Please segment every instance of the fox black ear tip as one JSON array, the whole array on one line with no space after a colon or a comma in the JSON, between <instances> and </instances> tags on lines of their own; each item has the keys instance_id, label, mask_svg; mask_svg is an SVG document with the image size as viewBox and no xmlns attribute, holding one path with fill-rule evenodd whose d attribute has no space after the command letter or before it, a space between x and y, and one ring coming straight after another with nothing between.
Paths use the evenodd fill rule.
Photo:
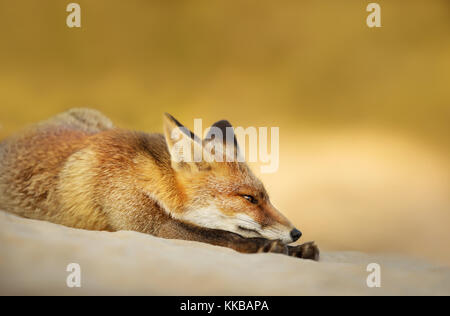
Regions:
<instances>
[{"instance_id":1,"label":"fox black ear tip","mask_svg":"<svg viewBox=\"0 0 450 316\"><path fill-rule=\"evenodd\" d=\"M169 123L174 124L179 127L183 127L183 125L176 119L170 114L166 112L165 111L164 116L165 120L171 122Z\"/></svg>"},{"instance_id":2,"label":"fox black ear tip","mask_svg":"<svg viewBox=\"0 0 450 316\"><path fill-rule=\"evenodd\" d=\"M179 125L179 122L170 114L166 112L165 111L163 117L164 119L176 124L177 125Z\"/></svg>"},{"instance_id":3,"label":"fox black ear tip","mask_svg":"<svg viewBox=\"0 0 450 316\"><path fill-rule=\"evenodd\" d=\"M223 119L221 120L220 120L214 123L212 126L221 128L232 127L232 125L228 120L224 119Z\"/></svg>"}]
</instances>

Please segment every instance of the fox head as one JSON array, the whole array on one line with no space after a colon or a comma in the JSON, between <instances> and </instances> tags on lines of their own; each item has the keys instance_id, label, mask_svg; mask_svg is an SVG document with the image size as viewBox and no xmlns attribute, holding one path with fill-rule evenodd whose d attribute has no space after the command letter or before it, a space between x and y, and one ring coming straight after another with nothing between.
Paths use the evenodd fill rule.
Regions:
<instances>
[{"instance_id":1,"label":"fox head","mask_svg":"<svg viewBox=\"0 0 450 316\"><path fill-rule=\"evenodd\" d=\"M302 234L271 203L268 195L262 183L252 172L244 161L237 159L239 155L239 148L231 124L227 121L220 121L211 126L205 138L201 139L190 131L169 114L165 114L164 121L164 132L171 159L171 165L174 171L177 183L183 196L184 206L183 211L173 215L178 219L203 227L228 231L236 233L244 237L261 237L272 240L279 240L287 244L298 240Z\"/></svg>"}]
</instances>

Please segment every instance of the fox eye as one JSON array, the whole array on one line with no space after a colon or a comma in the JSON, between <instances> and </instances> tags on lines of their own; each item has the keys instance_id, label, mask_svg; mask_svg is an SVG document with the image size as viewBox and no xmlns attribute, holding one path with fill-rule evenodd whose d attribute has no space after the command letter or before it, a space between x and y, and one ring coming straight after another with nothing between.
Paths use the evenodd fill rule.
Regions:
<instances>
[{"instance_id":1,"label":"fox eye","mask_svg":"<svg viewBox=\"0 0 450 316\"><path fill-rule=\"evenodd\" d=\"M258 204L258 201L254 196L250 195L241 195L242 197L248 201L253 204Z\"/></svg>"}]
</instances>

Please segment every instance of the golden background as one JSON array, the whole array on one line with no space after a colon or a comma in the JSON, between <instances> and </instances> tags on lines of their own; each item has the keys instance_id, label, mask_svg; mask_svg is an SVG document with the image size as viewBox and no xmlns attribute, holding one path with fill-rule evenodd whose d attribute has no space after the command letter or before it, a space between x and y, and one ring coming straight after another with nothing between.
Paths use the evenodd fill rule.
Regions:
<instances>
[{"instance_id":1,"label":"golden background","mask_svg":"<svg viewBox=\"0 0 450 316\"><path fill-rule=\"evenodd\" d=\"M169 112L192 129L194 118L203 118L206 125L224 117L237 126L280 126L280 167L278 173L261 175L275 203L304 233L302 240L315 240L324 250L358 250L368 252L397 252L450 264L450 157L450 1L380 1L382 28L368 28L366 22L368 1L268 1L264 0L216 1L80 1L82 27L70 29L66 25L66 6L70 1L0 1L0 139L29 124L46 118L71 107L93 107L103 112L122 127L148 131L162 131L162 112Z\"/></svg>"}]
</instances>

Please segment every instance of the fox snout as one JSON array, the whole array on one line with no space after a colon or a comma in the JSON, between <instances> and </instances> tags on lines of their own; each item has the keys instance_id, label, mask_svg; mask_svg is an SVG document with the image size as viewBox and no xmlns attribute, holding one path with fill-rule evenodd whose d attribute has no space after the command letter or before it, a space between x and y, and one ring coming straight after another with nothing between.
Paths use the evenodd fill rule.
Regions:
<instances>
[{"instance_id":1,"label":"fox snout","mask_svg":"<svg viewBox=\"0 0 450 316\"><path fill-rule=\"evenodd\" d=\"M285 229L279 230L276 232L272 229L263 229L261 232L261 236L271 240L279 240L283 243L285 244L289 244L295 242L300 239L302 235L301 231L294 227L294 228L286 230Z\"/></svg>"},{"instance_id":2,"label":"fox snout","mask_svg":"<svg viewBox=\"0 0 450 316\"><path fill-rule=\"evenodd\" d=\"M299 240L302 235L301 231L294 226L289 220L268 201L264 205L262 214L262 223L260 232L262 236L269 239L275 240L277 239L286 244L288 244Z\"/></svg>"}]
</instances>

